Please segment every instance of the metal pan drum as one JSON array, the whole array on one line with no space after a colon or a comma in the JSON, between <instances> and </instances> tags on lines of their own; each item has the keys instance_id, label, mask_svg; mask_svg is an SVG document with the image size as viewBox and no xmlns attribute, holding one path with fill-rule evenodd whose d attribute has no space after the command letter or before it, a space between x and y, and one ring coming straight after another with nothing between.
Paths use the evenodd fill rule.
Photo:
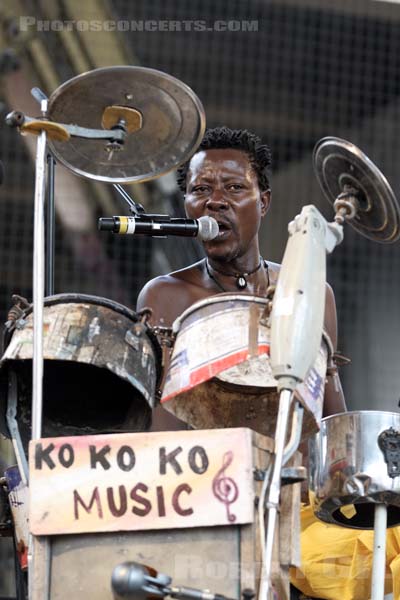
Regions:
<instances>
[{"instance_id":1,"label":"metal pan drum","mask_svg":"<svg viewBox=\"0 0 400 600\"><path fill-rule=\"evenodd\" d=\"M161 400L167 410L195 428L212 428L245 426L265 435L274 436L279 400L269 362L269 346L270 334L267 318L268 301L264 298L232 294L221 294L198 302L184 312L174 325L177 334ZM327 362L331 351L330 340L324 336L318 358L308 374L305 383L298 386L296 394L306 409L303 427L303 438L318 430L321 418Z\"/></svg>"},{"instance_id":2,"label":"metal pan drum","mask_svg":"<svg viewBox=\"0 0 400 600\"><path fill-rule=\"evenodd\" d=\"M46 299L44 309L44 378L43 437L146 430L150 424L161 360L159 344L148 326L142 322L137 314L120 304L100 297L77 294L60 294ZM17 419L25 446L30 436L33 339L33 315L31 307L16 323L11 339L1 360L1 367L16 372L18 385L18 398Z\"/></svg>"},{"instance_id":3,"label":"metal pan drum","mask_svg":"<svg viewBox=\"0 0 400 600\"><path fill-rule=\"evenodd\" d=\"M357 411L330 416L322 420L320 432L309 440L310 452L310 500L317 517L326 522L357 529L374 529L374 504L383 502L388 508L388 527L400 525L400 413L374 411Z\"/></svg>"}]
</instances>

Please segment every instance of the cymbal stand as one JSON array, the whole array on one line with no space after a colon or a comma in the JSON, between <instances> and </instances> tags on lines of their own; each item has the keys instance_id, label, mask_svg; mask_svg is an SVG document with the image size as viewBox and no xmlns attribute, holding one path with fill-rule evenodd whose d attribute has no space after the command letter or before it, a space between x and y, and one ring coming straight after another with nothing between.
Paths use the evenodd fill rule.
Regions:
<instances>
[{"instance_id":1,"label":"cymbal stand","mask_svg":"<svg viewBox=\"0 0 400 600\"><path fill-rule=\"evenodd\" d=\"M55 175L55 160L51 152L48 152L47 157L47 170L48 174L47 181L47 193L46 216L46 244L45 267L45 292L46 296L50 296L54 294L54 272L55 250L55 199L54 195Z\"/></svg>"},{"instance_id":2,"label":"cymbal stand","mask_svg":"<svg viewBox=\"0 0 400 600\"><path fill-rule=\"evenodd\" d=\"M37 142L35 173L36 173L34 203L34 237L33 260L33 374L32 401L32 429L31 438L35 440L40 438L42 433L43 383L43 312L45 285L45 201L46 175L46 150L47 134L44 128L39 134ZM49 539L37 538L31 535L28 553L28 589L29 599L33 598L37 579L35 565L35 560L43 552L45 559L45 580L40 583L45 597L48 597L49 587L49 562L48 558L50 547ZM44 117L47 111L47 99L41 99L41 112Z\"/></svg>"},{"instance_id":3,"label":"cymbal stand","mask_svg":"<svg viewBox=\"0 0 400 600\"><path fill-rule=\"evenodd\" d=\"M42 119L32 118L19 111L14 111L5 118L8 126L17 127L23 132L32 133L38 136L36 152L35 173L33 266L33 374L32 397L32 419L31 440L39 440L42 434L43 392L43 322L45 287L46 281L49 293L53 292L54 263L51 255L54 250L54 161L49 159L49 169L50 177L48 183L49 200L48 211L48 222L51 230L47 235L49 265L46 273L45 266L45 198L47 175L47 138L57 135L59 140L68 141L71 136L103 140L107 142L107 147L113 151L117 148L122 149L127 133L123 119L118 122L113 130L95 130L67 124L58 124L47 119L48 98L37 88L33 88L32 95L40 102ZM50 538L30 535L28 555L28 590L29 600L47 600L49 596L50 572Z\"/></svg>"}]
</instances>

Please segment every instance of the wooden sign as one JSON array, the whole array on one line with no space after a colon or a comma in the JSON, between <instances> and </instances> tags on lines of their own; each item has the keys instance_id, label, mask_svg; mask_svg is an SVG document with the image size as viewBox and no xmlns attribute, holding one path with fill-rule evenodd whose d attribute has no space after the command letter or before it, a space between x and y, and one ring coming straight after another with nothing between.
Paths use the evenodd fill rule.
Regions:
<instances>
[{"instance_id":1,"label":"wooden sign","mask_svg":"<svg viewBox=\"0 0 400 600\"><path fill-rule=\"evenodd\" d=\"M33 534L38 535L109 531L159 529L252 523L254 511L254 496L251 430L243 428L236 429L183 431L48 438L31 441L29 451L30 477L30 529Z\"/></svg>"}]
</instances>

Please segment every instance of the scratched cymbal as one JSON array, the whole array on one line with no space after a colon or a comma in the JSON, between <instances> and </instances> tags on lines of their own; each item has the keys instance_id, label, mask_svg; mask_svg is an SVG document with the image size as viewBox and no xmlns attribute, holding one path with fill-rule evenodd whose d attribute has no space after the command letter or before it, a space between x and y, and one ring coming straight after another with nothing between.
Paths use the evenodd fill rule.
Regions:
<instances>
[{"instance_id":1,"label":"scratched cymbal","mask_svg":"<svg viewBox=\"0 0 400 600\"><path fill-rule=\"evenodd\" d=\"M333 203L339 195L349 187L355 190L358 203L358 209L354 217L346 220L351 226L364 236L372 240L384 243L391 243L397 241L400 236L400 211L398 202L390 185L376 165L355 145L345 140L334 137L325 137L316 144L313 154L314 171L321 187L328 200Z\"/></svg>"},{"instance_id":2,"label":"scratched cymbal","mask_svg":"<svg viewBox=\"0 0 400 600\"><path fill-rule=\"evenodd\" d=\"M205 113L199 98L186 84L167 74L153 69L134 66L118 66L97 69L80 75L66 82L54 91L49 100L47 116L53 121L93 129L111 128L113 120L125 112L128 133L121 150L111 151L107 140L72 137L67 142L49 141L57 160L76 174L92 179L114 183L142 182L161 176L186 161L194 152L202 139L205 128Z\"/></svg>"}]
</instances>

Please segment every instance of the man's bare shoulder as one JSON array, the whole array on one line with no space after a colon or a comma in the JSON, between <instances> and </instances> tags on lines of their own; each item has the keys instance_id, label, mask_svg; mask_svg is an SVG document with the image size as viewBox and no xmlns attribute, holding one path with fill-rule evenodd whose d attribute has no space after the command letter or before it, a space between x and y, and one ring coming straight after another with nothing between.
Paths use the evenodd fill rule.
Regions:
<instances>
[{"instance_id":1,"label":"man's bare shoulder","mask_svg":"<svg viewBox=\"0 0 400 600\"><path fill-rule=\"evenodd\" d=\"M147 294L151 292L157 292L161 289L168 288L178 288L183 285L198 283L199 278L200 268L202 261L200 261L189 266L165 275L161 275L149 280L143 288L139 295L139 299L143 294Z\"/></svg>"},{"instance_id":2,"label":"man's bare shoulder","mask_svg":"<svg viewBox=\"0 0 400 600\"><path fill-rule=\"evenodd\" d=\"M199 262L182 269L163 275L151 279L143 288L138 296L137 305L137 311L149 306L153 311L153 322L159 322L163 321L168 324L180 314L186 308L192 304L195 297L193 290L201 286L201 260Z\"/></svg>"}]
</instances>

